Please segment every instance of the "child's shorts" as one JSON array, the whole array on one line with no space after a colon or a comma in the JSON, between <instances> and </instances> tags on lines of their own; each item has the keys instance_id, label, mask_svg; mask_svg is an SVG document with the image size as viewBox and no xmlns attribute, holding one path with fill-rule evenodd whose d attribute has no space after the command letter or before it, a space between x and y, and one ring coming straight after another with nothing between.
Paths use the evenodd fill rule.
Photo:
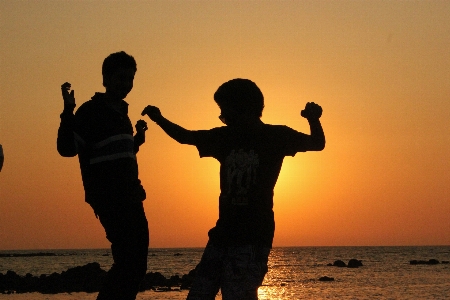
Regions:
<instances>
[{"instance_id":1,"label":"child's shorts","mask_svg":"<svg viewBox=\"0 0 450 300\"><path fill-rule=\"evenodd\" d=\"M253 299L258 299L258 289L261 285L268 269L267 265L270 252L270 248L250 245L246 246L226 247L218 247L208 243L205 249L201 260L196 269L196 276L186 300L195 300L199 299L204 300L214 299L219 290L221 288L222 300Z\"/></svg>"}]
</instances>

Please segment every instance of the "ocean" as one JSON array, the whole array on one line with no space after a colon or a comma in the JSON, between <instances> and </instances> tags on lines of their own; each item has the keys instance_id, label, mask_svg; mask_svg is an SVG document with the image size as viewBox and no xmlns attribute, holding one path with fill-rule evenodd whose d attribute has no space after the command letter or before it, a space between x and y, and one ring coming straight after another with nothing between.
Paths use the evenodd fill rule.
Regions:
<instances>
[{"instance_id":1,"label":"ocean","mask_svg":"<svg viewBox=\"0 0 450 300\"><path fill-rule=\"evenodd\" d=\"M259 299L408 299L450 299L450 246L391 247L282 247L272 249L269 261L269 271L259 292ZM84 250L54 250L0 251L0 273L5 274L10 269L22 277L29 273L35 276L43 274L59 273L73 267L85 265L92 262L98 262L103 270L108 270L112 262L109 249L88 249ZM148 260L149 272L159 272L166 277L186 274L195 267L202 255L203 248L155 249L150 248ZM38 300L70 300L81 299L94 300L97 293L69 293L52 294L27 293L23 294L0 294L0 299L13 300L33 299ZM182 290L160 292L149 290L138 294L137 300L158 299L185 299L188 291ZM362 266L354 268L331 266L335 261L340 260L347 264L351 258L361 261ZM57 254L53 256L17 256L16 254L45 253ZM335 279L330 281L318 280L324 276ZM434 264L425 263L436 259ZM411 264L414 259L420 263ZM220 293L215 299L222 299ZM14 254L10 257L4 254Z\"/></svg>"}]
</instances>

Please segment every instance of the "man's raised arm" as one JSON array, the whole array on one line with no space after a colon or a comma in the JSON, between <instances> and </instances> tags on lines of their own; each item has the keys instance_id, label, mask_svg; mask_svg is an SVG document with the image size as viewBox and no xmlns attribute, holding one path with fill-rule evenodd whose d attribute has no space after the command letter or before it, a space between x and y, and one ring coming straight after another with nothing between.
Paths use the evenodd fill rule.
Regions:
<instances>
[{"instance_id":1,"label":"man's raised arm","mask_svg":"<svg viewBox=\"0 0 450 300\"><path fill-rule=\"evenodd\" d=\"M74 133L74 116L73 112L76 105L75 102L74 92L73 90L69 93L71 87L70 83L66 82L61 86L62 94L64 102L64 109L61 115L60 114L61 120L60 126L58 130L57 143L57 148L58 152L61 156L68 157L72 157L77 155L77 147L75 142Z\"/></svg>"}]
</instances>

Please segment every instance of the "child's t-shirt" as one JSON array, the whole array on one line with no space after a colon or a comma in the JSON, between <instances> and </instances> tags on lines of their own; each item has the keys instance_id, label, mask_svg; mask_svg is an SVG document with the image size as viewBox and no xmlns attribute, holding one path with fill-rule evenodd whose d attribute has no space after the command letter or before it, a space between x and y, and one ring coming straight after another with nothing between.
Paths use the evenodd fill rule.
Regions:
<instances>
[{"instance_id":1,"label":"child's t-shirt","mask_svg":"<svg viewBox=\"0 0 450 300\"><path fill-rule=\"evenodd\" d=\"M293 156L298 152L305 152L305 140L307 135L296 131L286 126L262 124L252 128L235 128L227 126L205 130L195 131L195 144L201 157L214 157L220 162L220 179L219 216L216 226L209 231L210 243L224 246L255 245L272 247L275 226L273 208L273 191L285 156Z\"/></svg>"}]
</instances>

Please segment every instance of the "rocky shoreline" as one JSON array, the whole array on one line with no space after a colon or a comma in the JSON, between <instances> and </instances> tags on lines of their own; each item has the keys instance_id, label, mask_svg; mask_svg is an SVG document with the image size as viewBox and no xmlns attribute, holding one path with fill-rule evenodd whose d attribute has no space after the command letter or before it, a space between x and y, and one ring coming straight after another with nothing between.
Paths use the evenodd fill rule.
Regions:
<instances>
[{"instance_id":1,"label":"rocky shoreline","mask_svg":"<svg viewBox=\"0 0 450 300\"><path fill-rule=\"evenodd\" d=\"M39 276L34 276L28 272L25 276L21 276L12 271L7 271L6 274L0 273L0 294L12 294L31 293L35 292L45 294L74 293L81 292L92 293L99 292L101 286L106 276L107 271L101 269L99 263L93 262L82 266L74 267L60 273L53 273L49 275L43 274ZM187 290L189 289L195 277L195 269L182 276L176 275L167 278L158 272L151 272L147 273L142 282L141 281L140 292L151 290L161 292ZM328 266L354 268L363 267L362 261L357 259L350 259L348 263L338 260L333 263L326 264ZM439 261L434 258L429 260L409 260L410 265L426 265L449 264L449 261ZM323 276L318 279L320 281L334 281L334 277ZM48 253L34 253L28 256L53 256Z\"/></svg>"},{"instance_id":2,"label":"rocky shoreline","mask_svg":"<svg viewBox=\"0 0 450 300\"><path fill-rule=\"evenodd\" d=\"M105 270L101 269L99 263L93 262L82 266L74 267L60 273L54 273L47 275L34 276L28 272L25 276L20 276L13 271L9 271L5 274L0 273L0 294L25 293L29 293L36 292L46 294L85 292L90 293L98 292L107 273ZM175 275L167 278L158 272L151 272L147 273L140 286L140 291L152 290L159 291L174 291L178 290L189 289L195 275L195 270L193 270L182 276Z\"/></svg>"}]
</instances>

